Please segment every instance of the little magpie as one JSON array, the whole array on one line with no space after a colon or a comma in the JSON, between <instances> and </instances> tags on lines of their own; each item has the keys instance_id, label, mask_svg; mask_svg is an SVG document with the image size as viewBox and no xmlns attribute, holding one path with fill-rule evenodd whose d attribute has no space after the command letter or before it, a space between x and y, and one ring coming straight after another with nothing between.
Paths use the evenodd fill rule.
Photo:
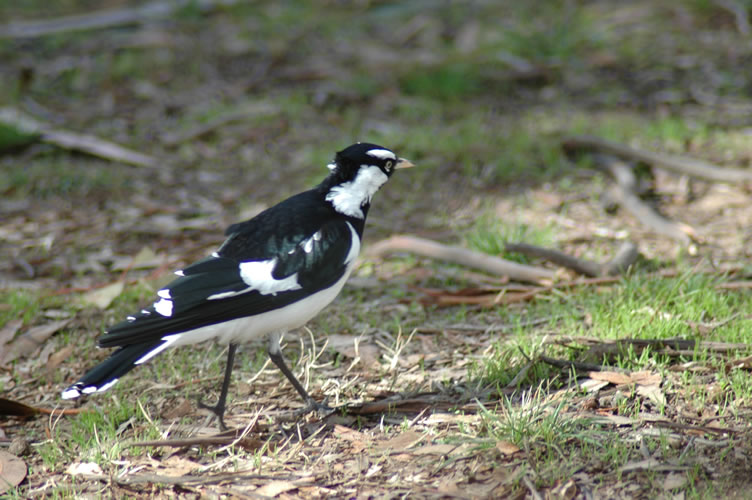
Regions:
<instances>
[{"instance_id":1,"label":"little magpie","mask_svg":"<svg viewBox=\"0 0 752 500\"><path fill-rule=\"evenodd\" d=\"M280 340L286 331L302 326L335 298L350 275L360 248L365 221L372 197L397 169L411 167L412 163L379 145L358 142L337 153L329 168L331 172L318 186L289 198L246 221L231 225L226 231L227 238L217 251L175 273L179 277L157 292L158 301L114 325L98 339L98 347L118 348L110 357L92 369L62 392L63 399L74 399L84 394L103 392L112 386L126 373L170 347L192 344L212 339L229 346L225 371L218 402L212 406L198 403L215 414L222 429L226 428L223 418L237 344L269 335L268 355L306 402L305 411L327 408L313 400L288 367L280 351Z\"/></svg>"}]
</instances>

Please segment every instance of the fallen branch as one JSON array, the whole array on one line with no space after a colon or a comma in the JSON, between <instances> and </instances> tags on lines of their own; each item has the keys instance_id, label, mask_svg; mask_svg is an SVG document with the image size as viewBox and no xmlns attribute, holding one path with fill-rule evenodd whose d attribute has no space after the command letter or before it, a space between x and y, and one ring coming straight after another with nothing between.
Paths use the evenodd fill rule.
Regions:
<instances>
[{"instance_id":1,"label":"fallen branch","mask_svg":"<svg viewBox=\"0 0 752 500\"><path fill-rule=\"evenodd\" d=\"M224 435L211 436L191 438L166 440L157 440L133 442L127 444L127 446L136 447L176 447L180 448L194 446L227 445L235 443L248 450L256 450L264 444L259 439L239 439L233 435L222 436Z\"/></svg>"},{"instance_id":2,"label":"fallen branch","mask_svg":"<svg viewBox=\"0 0 752 500\"><path fill-rule=\"evenodd\" d=\"M639 255L637 246L630 242L624 242L613 259L606 264L602 264L575 257L554 249L549 249L524 243L512 243L504 245L507 251L521 253L528 256L543 258L555 264L562 266L589 277L608 276L614 276L620 274L636 261Z\"/></svg>"},{"instance_id":3,"label":"fallen branch","mask_svg":"<svg viewBox=\"0 0 752 500\"><path fill-rule=\"evenodd\" d=\"M226 6L234 4L238 0L171 0L155 2L135 7L103 10L90 13L67 16L51 19L24 21L16 21L0 26L0 38L30 38L65 32L108 28L118 26L131 25L150 20L169 17L178 11L188 6L203 13L211 10L219 6Z\"/></svg>"},{"instance_id":4,"label":"fallen branch","mask_svg":"<svg viewBox=\"0 0 752 500\"><path fill-rule=\"evenodd\" d=\"M673 221L656 212L651 206L643 201L634 191L637 182L630 166L614 157L606 155L595 155L594 157L598 163L609 170L616 181L616 185L611 192L612 196L617 203L632 214L644 225L659 234L667 236L684 243L701 240L692 227L686 224Z\"/></svg>"},{"instance_id":5,"label":"fallen branch","mask_svg":"<svg viewBox=\"0 0 752 500\"><path fill-rule=\"evenodd\" d=\"M366 255L373 257L381 257L398 252L407 252L435 259L443 260L491 273L508 277L514 280L539 284L552 281L555 276L553 272L545 269L521 264L460 247L441 244L427 239L411 236L401 235L391 237L380 241L370 246Z\"/></svg>"},{"instance_id":6,"label":"fallen branch","mask_svg":"<svg viewBox=\"0 0 752 500\"><path fill-rule=\"evenodd\" d=\"M1 108L0 113L0 122L16 129L20 132L32 136L37 136L37 140L66 149L76 151L112 161L143 167L156 167L159 163L156 158L132 150L106 140L100 139L94 136L56 129L33 118L13 108Z\"/></svg>"},{"instance_id":7,"label":"fallen branch","mask_svg":"<svg viewBox=\"0 0 752 500\"><path fill-rule=\"evenodd\" d=\"M53 416L62 415L76 415L84 413L93 413L92 410L78 408L68 409L57 408L51 409L32 406L5 398L0 398L0 415L8 416L29 417L40 414L53 415Z\"/></svg>"},{"instance_id":8,"label":"fallen branch","mask_svg":"<svg viewBox=\"0 0 752 500\"><path fill-rule=\"evenodd\" d=\"M610 367L602 365L590 363L565 360L547 357L548 356L540 356L538 359L548 364L561 368L573 368L578 371L584 372L593 371L610 371L622 373L629 373L631 371L615 367Z\"/></svg>"},{"instance_id":9,"label":"fallen branch","mask_svg":"<svg viewBox=\"0 0 752 500\"><path fill-rule=\"evenodd\" d=\"M705 161L687 157L647 151L597 137L585 135L581 136L575 136L565 139L562 144L567 153L579 149L596 150L633 160L650 164L679 174L686 175L710 181L731 183L748 182L752 181L752 170L720 167L714 164Z\"/></svg>"}]
</instances>

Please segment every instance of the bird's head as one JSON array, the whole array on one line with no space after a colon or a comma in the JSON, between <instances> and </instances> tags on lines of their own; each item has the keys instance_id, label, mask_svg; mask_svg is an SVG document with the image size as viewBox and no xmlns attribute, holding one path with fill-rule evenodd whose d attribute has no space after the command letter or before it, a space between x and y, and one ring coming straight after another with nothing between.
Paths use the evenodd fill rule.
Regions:
<instances>
[{"instance_id":1,"label":"bird's head","mask_svg":"<svg viewBox=\"0 0 752 500\"><path fill-rule=\"evenodd\" d=\"M403 158L399 158L394 152L381 146L369 143L356 143L335 154L334 161L327 166L332 171L325 182L327 190L326 200L331 202L336 210L346 215L359 218L363 218L373 195L391 176L396 169L408 168L414 166L411 162Z\"/></svg>"}]
</instances>

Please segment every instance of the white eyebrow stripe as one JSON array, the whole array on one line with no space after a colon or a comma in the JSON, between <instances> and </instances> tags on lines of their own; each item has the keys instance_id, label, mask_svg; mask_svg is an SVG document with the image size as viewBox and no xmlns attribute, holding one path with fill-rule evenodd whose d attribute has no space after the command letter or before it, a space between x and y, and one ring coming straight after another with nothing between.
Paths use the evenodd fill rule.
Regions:
<instances>
[{"instance_id":1,"label":"white eyebrow stripe","mask_svg":"<svg viewBox=\"0 0 752 500\"><path fill-rule=\"evenodd\" d=\"M374 149L367 151L367 155L377 158L382 159L388 159L397 160L396 155L391 151L384 149Z\"/></svg>"}]
</instances>

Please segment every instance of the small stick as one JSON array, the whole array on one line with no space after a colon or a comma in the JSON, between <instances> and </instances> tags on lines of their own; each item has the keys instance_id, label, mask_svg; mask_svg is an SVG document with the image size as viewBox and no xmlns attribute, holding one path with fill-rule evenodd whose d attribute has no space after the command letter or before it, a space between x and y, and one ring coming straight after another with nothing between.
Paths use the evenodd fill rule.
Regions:
<instances>
[{"instance_id":1,"label":"small stick","mask_svg":"<svg viewBox=\"0 0 752 500\"><path fill-rule=\"evenodd\" d=\"M647 151L608 140L592 136L583 135L566 138L562 144L565 150L570 151L577 149L599 150L611 154L649 164L677 173L710 181L733 183L748 182L752 181L752 170L745 169L725 168L705 161L687 157Z\"/></svg>"},{"instance_id":2,"label":"small stick","mask_svg":"<svg viewBox=\"0 0 752 500\"><path fill-rule=\"evenodd\" d=\"M24 133L31 135L37 135L39 141L55 145L64 149L73 150L112 161L143 167L155 167L159 165L158 159L124 147L109 141L104 140L91 135L81 134L54 128L35 119L13 108L0 108L0 122L15 128Z\"/></svg>"},{"instance_id":3,"label":"small stick","mask_svg":"<svg viewBox=\"0 0 752 500\"><path fill-rule=\"evenodd\" d=\"M687 244L692 240L699 241L700 239L692 227L688 225L670 220L659 214L649 205L639 198L634 189L637 183L631 168L623 162L613 157L605 155L594 155L596 160L610 171L617 182L613 192L615 200L623 207L632 214L644 225L656 232Z\"/></svg>"},{"instance_id":4,"label":"small stick","mask_svg":"<svg viewBox=\"0 0 752 500\"><path fill-rule=\"evenodd\" d=\"M103 10L49 19L22 21L16 21L0 26L0 38L31 38L65 32L107 28L119 26L136 24L155 19L170 17L175 12L188 6L196 8L201 12L206 12L216 7L235 4L236 0L172 0L168 1L157 1L138 6Z\"/></svg>"},{"instance_id":5,"label":"small stick","mask_svg":"<svg viewBox=\"0 0 752 500\"><path fill-rule=\"evenodd\" d=\"M539 359L551 365L562 368L574 368L579 371L585 372L590 371L612 371L622 373L630 373L630 371L616 367L609 367L597 364L564 360L544 356L540 356Z\"/></svg>"},{"instance_id":6,"label":"small stick","mask_svg":"<svg viewBox=\"0 0 752 500\"><path fill-rule=\"evenodd\" d=\"M430 240L413 236L402 235L391 237L380 241L370 246L368 250L368 255L374 257L380 257L397 252L409 252L426 257L447 261L499 275L508 276L512 279L525 282L540 283L553 280L555 276L554 272L541 268L520 264L479 252L455 246L446 245Z\"/></svg>"},{"instance_id":7,"label":"small stick","mask_svg":"<svg viewBox=\"0 0 752 500\"><path fill-rule=\"evenodd\" d=\"M506 243L505 250L509 252L513 252L544 259L589 277L596 277L602 275L602 266L598 263L575 257L555 249L545 248L525 243Z\"/></svg>"},{"instance_id":8,"label":"small stick","mask_svg":"<svg viewBox=\"0 0 752 500\"><path fill-rule=\"evenodd\" d=\"M525 255L539 257L588 277L613 276L620 274L636 261L639 255L636 245L630 242L624 242L613 259L606 264L602 264L572 256L558 250L545 248L523 243L510 243L505 245L506 251L521 253Z\"/></svg>"}]
</instances>

